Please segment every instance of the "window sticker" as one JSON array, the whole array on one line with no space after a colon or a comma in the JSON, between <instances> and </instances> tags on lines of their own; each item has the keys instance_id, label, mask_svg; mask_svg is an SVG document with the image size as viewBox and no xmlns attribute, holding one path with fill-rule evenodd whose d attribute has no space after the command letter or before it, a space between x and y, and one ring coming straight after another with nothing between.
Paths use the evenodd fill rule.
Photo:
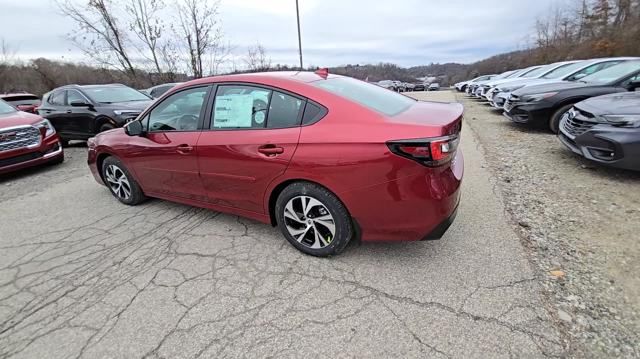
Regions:
<instances>
[{"instance_id":1,"label":"window sticker","mask_svg":"<svg viewBox=\"0 0 640 359\"><path fill-rule=\"evenodd\" d=\"M235 94L237 95L218 96L215 101L214 122L214 127L225 128L247 128L252 127L252 113L254 96L250 94L245 95Z\"/></svg>"}]
</instances>

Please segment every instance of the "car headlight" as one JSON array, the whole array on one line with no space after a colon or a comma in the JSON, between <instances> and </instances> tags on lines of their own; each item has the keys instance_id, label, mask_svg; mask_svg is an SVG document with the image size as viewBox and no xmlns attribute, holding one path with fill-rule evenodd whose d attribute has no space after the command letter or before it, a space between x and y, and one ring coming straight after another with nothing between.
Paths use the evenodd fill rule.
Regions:
<instances>
[{"instance_id":1,"label":"car headlight","mask_svg":"<svg viewBox=\"0 0 640 359\"><path fill-rule=\"evenodd\" d=\"M130 117L136 116L140 113L139 111L131 110L115 110L113 111L117 116L121 116Z\"/></svg>"},{"instance_id":2,"label":"car headlight","mask_svg":"<svg viewBox=\"0 0 640 359\"><path fill-rule=\"evenodd\" d=\"M633 115L602 115L601 117L606 121L610 123L615 126L626 127L640 127L640 115L635 114Z\"/></svg>"},{"instance_id":3,"label":"car headlight","mask_svg":"<svg viewBox=\"0 0 640 359\"><path fill-rule=\"evenodd\" d=\"M43 137L48 137L56 133L55 129L49 121L49 120L45 119L33 125L37 128L43 133Z\"/></svg>"},{"instance_id":4,"label":"car headlight","mask_svg":"<svg viewBox=\"0 0 640 359\"><path fill-rule=\"evenodd\" d=\"M549 92L547 93L542 93L529 95L523 96L523 101L526 102L538 102L556 95L559 92Z\"/></svg>"}]
</instances>

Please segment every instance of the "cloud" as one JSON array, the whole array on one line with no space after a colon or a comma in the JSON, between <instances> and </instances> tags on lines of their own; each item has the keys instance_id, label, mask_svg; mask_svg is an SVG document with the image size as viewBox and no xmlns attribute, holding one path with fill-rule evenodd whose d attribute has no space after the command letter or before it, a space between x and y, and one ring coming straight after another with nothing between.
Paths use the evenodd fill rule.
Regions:
<instances>
[{"instance_id":1,"label":"cloud","mask_svg":"<svg viewBox=\"0 0 640 359\"><path fill-rule=\"evenodd\" d=\"M425 64L432 62L469 62L521 47L527 35L532 32L536 16L545 12L555 0L520 1L486 0L475 2L464 0L397 0L393 1L335 0L299 0L305 63L321 66L363 63L392 62L405 66ZM266 48L274 63L297 64L297 32L294 0L222 0L220 12L226 38L235 46L235 56L243 56L248 46L260 43ZM46 0L23 0L4 4L0 17L0 32L10 44L19 49L20 56L24 58L39 57L82 59L81 54L64 36L74 30L74 24L58 12L54 3Z\"/></svg>"}]
</instances>

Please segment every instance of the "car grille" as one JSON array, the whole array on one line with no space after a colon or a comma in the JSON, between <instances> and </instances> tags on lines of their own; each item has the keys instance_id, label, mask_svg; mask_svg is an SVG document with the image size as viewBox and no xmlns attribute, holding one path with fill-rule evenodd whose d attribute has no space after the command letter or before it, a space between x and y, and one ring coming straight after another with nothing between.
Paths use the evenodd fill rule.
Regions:
<instances>
[{"instance_id":1,"label":"car grille","mask_svg":"<svg viewBox=\"0 0 640 359\"><path fill-rule=\"evenodd\" d=\"M10 166L13 165L32 160L39 158L40 158L44 155L40 152L32 152L26 154L8 158L4 159L0 159L0 167Z\"/></svg>"},{"instance_id":2,"label":"car grille","mask_svg":"<svg viewBox=\"0 0 640 359\"><path fill-rule=\"evenodd\" d=\"M570 135L574 138L581 135L590 129L598 123L592 120L587 119L592 119L596 116L587 112L584 112L574 108L573 114L568 114L563 122L563 128L566 134Z\"/></svg>"},{"instance_id":3,"label":"car grille","mask_svg":"<svg viewBox=\"0 0 640 359\"><path fill-rule=\"evenodd\" d=\"M36 146L40 143L41 137L40 131L36 128L32 126L24 126L22 127L18 127L0 130L0 152L9 151L17 149L32 147Z\"/></svg>"}]
</instances>

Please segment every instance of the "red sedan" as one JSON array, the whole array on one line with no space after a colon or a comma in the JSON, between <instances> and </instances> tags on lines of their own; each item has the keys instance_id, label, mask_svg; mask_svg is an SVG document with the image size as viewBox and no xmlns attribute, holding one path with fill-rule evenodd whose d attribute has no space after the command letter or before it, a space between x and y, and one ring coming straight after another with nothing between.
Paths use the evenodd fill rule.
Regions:
<instances>
[{"instance_id":1,"label":"red sedan","mask_svg":"<svg viewBox=\"0 0 640 359\"><path fill-rule=\"evenodd\" d=\"M49 121L37 115L19 111L4 101L0 99L0 174L46 163L61 163L64 159L64 154L58 136Z\"/></svg>"},{"instance_id":2,"label":"red sedan","mask_svg":"<svg viewBox=\"0 0 640 359\"><path fill-rule=\"evenodd\" d=\"M277 72L213 77L191 81L172 89L126 127L102 133L89 140L88 163L97 181L106 185L117 199L126 204L135 205L150 196L239 215L278 226L291 244L303 252L319 257L340 253L351 240L358 237L364 241L409 241L440 238L452 222L459 202L459 192L463 171L463 154L457 149L463 109L460 104L422 102L355 79L332 75L297 72Z\"/></svg>"}]
</instances>

